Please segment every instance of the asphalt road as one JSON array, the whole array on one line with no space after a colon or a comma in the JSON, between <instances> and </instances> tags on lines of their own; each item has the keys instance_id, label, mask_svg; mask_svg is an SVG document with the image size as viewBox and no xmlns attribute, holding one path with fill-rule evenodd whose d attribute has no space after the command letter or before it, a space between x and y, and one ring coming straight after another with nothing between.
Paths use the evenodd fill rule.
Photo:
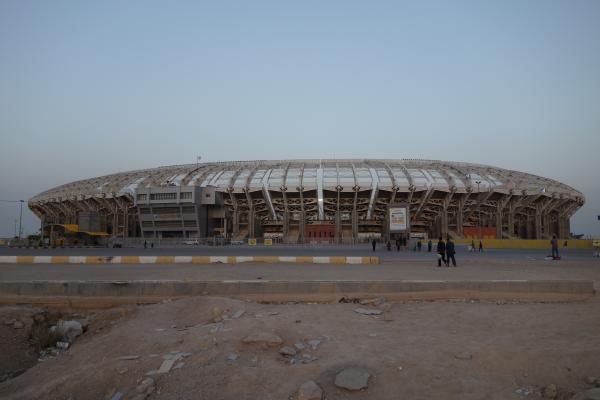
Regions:
<instances>
[{"instance_id":1,"label":"asphalt road","mask_svg":"<svg viewBox=\"0 0 600 400\"><path fill-rule=\"evenodd\" d=\"M0 255L79 256L116 256L139 255L149 256L176 255L189 256L193 255L206 256L219 256L223 255L238 256L364 256L378 255L382 261L424 261L435 259L435 253L428 253L425 249L420 252L410 251L388 251L380 245L374 253L369 245L359 245L351 246L333 245L319 246L301 245L295 246L279 245L270 247L241 245L243 246L201 246L158 248L149 249L137 248L72 248L38 249L14 248L0 247ZM550 249L546 250L518 250L492 249L479 253L468 252L465 246L457 246L457 259L464 260L513 260L525 261L542 259L550 253ZM568 250L560 252L564 260L589 260L593 252L592 250Z\"/></svg>"},{"instance_id":2,"label":"asphalt road","mask_svg":"<svg viewBox=\"0 0 600 400\"><path fill-rule=\"evenodd\" d=\"M411 259L387 260L378 265L295 264L268 264L258 263L197 265L193 264L143 265L113 264L0 264L0 281L65 280L103 281L110 280L187 280L211 281L232 280L254 280L258 279L287 281L308 280L322 281L335 280L485 280L591 280L595 282L595 287L600 290L600 259L589 257L551 261L522 257L510 258L473 254L458 255L458 268L437 268L432 254L412 255Z\"/></svg>"}]
</instances>

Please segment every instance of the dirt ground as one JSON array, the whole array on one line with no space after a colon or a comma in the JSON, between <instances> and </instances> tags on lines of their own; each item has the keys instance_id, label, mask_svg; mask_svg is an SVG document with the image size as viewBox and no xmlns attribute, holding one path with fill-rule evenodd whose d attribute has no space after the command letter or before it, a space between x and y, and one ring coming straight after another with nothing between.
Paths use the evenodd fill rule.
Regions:
<instances>
[{"instance_id":1,"label":"dirt ground","mask_svg":"<svg viewBox=\"0 0 600 400\"><path fill-rule=\"evenodd\" d=\"M356 313L354 309L377 307L350 303L320 304L264 304L224 298L198 297L152 305L122 307L81 313L89 320L89 328L68 350L41 363L27 343L32 317L42 311L25 307L0 307L0 319L20 317L26 323L19 330L3 323L0 327L1 368L3 373L20 370L0 384L0 399L59 399L63 400L110 399L119 391L129 400L136 395L136 386L163 362L163 356L170 352L191 352L176 363L180 368L154 375L155 389L147 398L152 400L167 399L296 399L299 386L309 380L315 381L329 399L539 399L543 387L554 383L558 388L557 399L569 399L573 393L592 387L583 381L586 376L600 376L600 300L596 297L582 302L550 303L486 302L468 300L392 303L389 322L382 316L367 316ZM347 366L358 366L371 373L367 390L352 392L334 386L335 376ZM243 343L241 339L254 332L274 333L283 339L283 344L272 347ZM317 359L306 364L279 354L279 348L300 342L307 347L294 358L300 361L302 353ZM214 307L224 312L225 321L213 323ZM246 311L238 318L230 318L239 310ZM308 344L312 339L321 341L313 348ZM129 360L118 359L125 356L139 356ZM63 311L63 318L73 315Z\"/></svg>"}]
</instances>

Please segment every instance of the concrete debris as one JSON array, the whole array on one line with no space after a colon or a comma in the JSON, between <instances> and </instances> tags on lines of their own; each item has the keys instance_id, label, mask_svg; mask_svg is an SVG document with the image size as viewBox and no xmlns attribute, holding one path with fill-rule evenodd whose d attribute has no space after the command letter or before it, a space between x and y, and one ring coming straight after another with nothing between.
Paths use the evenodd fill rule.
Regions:
<instances>
[{"instance_id":1,"label":"concrete debris","mask_svg":"<svg viewBox=\"0 0 600 400\"><path fill-rule=\"evenodd\" d=\"M311 346L312 350L317 350L318 346L321 344L321 340L315 339L313 340L311 340L307 343Z\"/></svg>"},{"instance_id":2,"label":"concrete debris","mask_svg":"<svg viewBox=\"0 0 600 400\"><path fill-rule=\"evenodd\" d=\"M237 319L241 317L245 312L245 310L241 309L242 310L237 310L232 316L231 318L233 319Z\"/></svg>"},{"instance_id":3,"label":"concrete debris","mask_svg":"<svg viewBox=\"0 0 600 400\"><path fill-rule=\"evenodd\" d=\"M174 359L165 359L156 373L161 374L168 373L171 369L175 363L177 361Z\"/></svg>"},{"instance_id":4,"label":"concrete debris","mask_svg":"<svg viewBox=\"0 0 600 400\"><path fill-rule=\"evenodd\" d=\"M122 368L124 369L120 369L119 368L118 373L122 375L123 374L127 373L128 372L128 368Z\"/></svg>"},{"instance_id":5,"label":"concrete debris","mask_svg":"<svg viewBox=\"0 0 600 400\"><path fill-rule=\"evenodd\" d=\"M230 361L236 361L238 359L238 355L236 353L232 352L233 353L229 353L228 357L227 355L227 360Z\"/></svg>"},{"instance_id":6,"label":"concrete debris","mask_svg":"<svg viewBox=\"0 0 600 400\"><path fill-rule=\"evenodd\" d=\"M295 342L294 346L297 350L301 350L300 351L305 349L305 347L304 343L300 342L296 343Z\"/></svg>"},{"instance_id":7,"label":"concrete debris","mask_svg":"<svg viewBox=\"0 0 600 400\"><path fill-rule=\"evenodd\" d=\"M461 353L456 353L454 356L454 358L462 360L471 360L473 357L471 353L465 352L459 352Z\"/></svg>"},{"instance_id":8,"label":"concrete debris","mask_svg":"<svg viewBox=\"0 0 600 400\"><path fill-rule=\"evenodd\" d=\"M579 393L572 397L570 400L600 400L600 388L593 388L595 389L590 389Z\"/></svg>"},{"instance_id":9,"label":"concrete debris","mask_svg":"<svg viewBox=\"0 0 600 400\"><path fill-rule=\"evenodd\" d=\"M378 306L379 306L383 305L386 301L385 297L381 296L379 296L374 300L373 305Z\"/></svg>"},{"instance_id":10,"label":"concrete debris","mask_svg":"<svg viewBox=\"0 0 600 400\"><path fill-rule=\"evenodd\" d=\"M116 392L111 398L110 400L122 400L124 395L120 392Z\"/></svg>"},{"instance_id":11,"label":"concrete debris","mask_svg":"<svg viewBox=\"0 0 600 400\"><path fill-rule=\"evenodd\" d=\"M23 329L24 327L24 323L20 321L16 320L18 321L15 321L12 325L14 329Z\"/></svg>"},{"instance_id":12,"label":"concrete debris","mask_svg":"<svg viewBox=\"0 0 600 400\"><path fill-rule=\"evenodd\" d=\"M298 395L297 400L321 400L323 397L323 392L319 386L315 382L311 380L306 382L301 385L298 391Z\"/></svg>"},{"instance_id":13,"label":"concrete debris","mask_svg":"<svg viewBox=\"0 0 600 400\"><path fill-rule=\"evenodd\" d=\"M380 315L384 312L383 311L374 309L369 309L360 308L353 310L357 313L364 315Z\"/></svg>"},{"instance_id":14,"label":"concrete debris","mask_svg":"<svg viewBox=\"0 0 600 400\"><path fill-rule=\"evenodd\" d=\"M281 355L288 356L292 356L296 355L296 351L294 348L286 346L280 348L279 352Z\"/></svg>"},{"instance_id":15,"label":"concrete debris","mask_svg":"<svg viewBox=\"0 0 600 400\"><path fill-rule=\"evenodd\" d=\"M318 357L314 356L310 354L304 353L306 354L302 354L302 363L307 364L312 362L318 360Z\"/></svg>"},{"instance_id":16,"label":"concrete debris","mask_svg":"<svg viewBox=\"0 0 600 400\"><path fill-rule=\"evenodd\" d=\"M184 368L182 367L186 364L184 362L180 362L174 366L173 369L174 370Z\"/></svg>"},{"instance_id":17,"label":"concrete debris","mask_svg":"<svg viewBox=\"0 0 600 400\"><path fill-rule=\"evenodd\" d=\"M555 384L551 384L543 388L542 392L542 396L544 399L548 399L553 400L557 397L558 393L558 392L557 388Z\"/></svg>"},{"instance_id":18,"label":"concrete debris","mask_svg":"<svg viewBox=\"0 0 600 400\"><path fill-rule=\"evenodd\" d=\"M158 332L163 332L167 330L164 328L156 328L155 331Z\"/></svg>"},{"instance_id":19,"label":"concrete debris","mask_svg":"<svg viewBox=\"0 0 600 400\"><path fill-rule=\"evenodd\" d=\"M57 349L65 350L69 348L70 344L71 343L66 342L58 341L55 345Z\"/></svg>"},{"instance_id":20,"label":"concrete debris","mask_svg":"<svg viewBox=\"0 0 600 400\"><path fill-rule=\"evenodd\" d=\"M81 323L77 321L73 320L69 320L65 321L63 320L59 320L56 326L50 327L50 332L56 334L62 338L62 340L70 343L73 342L76 337L80 336L83 332L83 327Z\"/></svg>"},{"instance_id":21,"label":"concrete debris","mask_svg":"<svg viewBox=\"0 0 600 400\"><path fill-rule=\"evenodd\" d=\"M241 342L248 344L261 344L269 346L275 346L283 343L283 340L277 335L272 333L266 332L256 332L245 337Z\"/></svg>"},{"instance_id":22,"label":"concrete debris","mask_svg":"<svg viewBox=\"0 0 600 400\"><path fill-rule=\"evenodd\" d=\"M334 384L338 387L349 390L355 391L368 388L368 381L371 375L365 369L358 367L351 367L345 369L338 374L335 379Z\"/></svg>"},{"instance_id":23,"label":"concrete debris","mask_svg":"<svg viewBox=\"0 0 600 400\"><path fill-rule=\"evenodd\" d=\"M269 312L268 315L271 316L279 315L279 312Z\"/></svg>"},{"instance_id":24,"label":"concrete debris","mask_svg":"<svg viewBox=\"0 0 600 400\"><path fill-rule=\"evenodd\" d=\"M515 393L523 396L528 396L533 393L533 390L526 388L520 388L516 390L515 389Z\"/></svg>"},{"instance_id":25,"label":"concrete debris","mask_svg":"<svg viewBox=\"0 0 600 400\"><path fill-rule=\"evenodd\" d=\"M154 379L150 378L146 378L136 387L136 391L141 394L145 395L149 395L153 392L155 387L155 383Z\"/></svg>"},{"instance_id":26,"label":"concrete debris","mask_svg":"<svg viewBox=\"0 0 600 400\"><path fill-rule=\"evenodd\" d=\"M138 355L130 355L126 356L123 356L118 358L118 360L136 360L140 358L140 356Z\"/></svg>"}]
</instances>

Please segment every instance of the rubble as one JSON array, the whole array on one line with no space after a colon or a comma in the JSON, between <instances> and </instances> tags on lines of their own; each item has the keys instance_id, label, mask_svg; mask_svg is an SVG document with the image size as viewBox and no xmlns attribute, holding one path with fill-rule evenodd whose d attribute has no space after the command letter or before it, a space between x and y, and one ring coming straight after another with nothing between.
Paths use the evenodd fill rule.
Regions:
<instances>
[{"instance_id":1,"label":"rubble","mask_svg":"<svg viewBox=\"0 0 600 400\"><path fill-rule=\"evenodd\" d=\"M383 311L376 309L370 309L358 308L354 310L357 313L364 315L380 315L384 312Z\"/></svg>"},{"instance_id":2,"label":"rubble","mask_svg":"<svg viewBox=\"0 0 600 400\"><path fill-rule=\"evenodd\" d=\"M283 346L285 347L280 348L279 353L285 356L292 356L296 355L296 350L293 348L287 346Z\"/></svg>"}]
</instances>

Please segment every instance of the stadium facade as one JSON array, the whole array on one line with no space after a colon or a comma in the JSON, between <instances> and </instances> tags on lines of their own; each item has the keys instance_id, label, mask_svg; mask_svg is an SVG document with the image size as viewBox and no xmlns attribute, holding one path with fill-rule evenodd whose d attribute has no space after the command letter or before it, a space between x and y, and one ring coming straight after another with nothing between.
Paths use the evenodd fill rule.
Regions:
<instances>
[{"instance_id":1,"label":"stadium facade","mask_svg":"<svg viewBox=\"0 0 600 400\"><path fill-rule=\"evenodd\" d=\"M42 231L47 235L52 226L75 226L81 231L102 232L113 237L170 238L199 238L221 236L239 240L250 238L275 238L288 243L312 241L346 242L375 237L389 238L395 236L390 229L390 207L400 204L406 207L410 223L405 235L504 238L568 238L570 234L570 218L585 202L582 193L560 182L526 173L484 165L428 160L327 159L321 160L239 161L180 165L125 172L69 183L46 191L29 200L29 208L41 219Z\"/></svg>"}]
</instances>

